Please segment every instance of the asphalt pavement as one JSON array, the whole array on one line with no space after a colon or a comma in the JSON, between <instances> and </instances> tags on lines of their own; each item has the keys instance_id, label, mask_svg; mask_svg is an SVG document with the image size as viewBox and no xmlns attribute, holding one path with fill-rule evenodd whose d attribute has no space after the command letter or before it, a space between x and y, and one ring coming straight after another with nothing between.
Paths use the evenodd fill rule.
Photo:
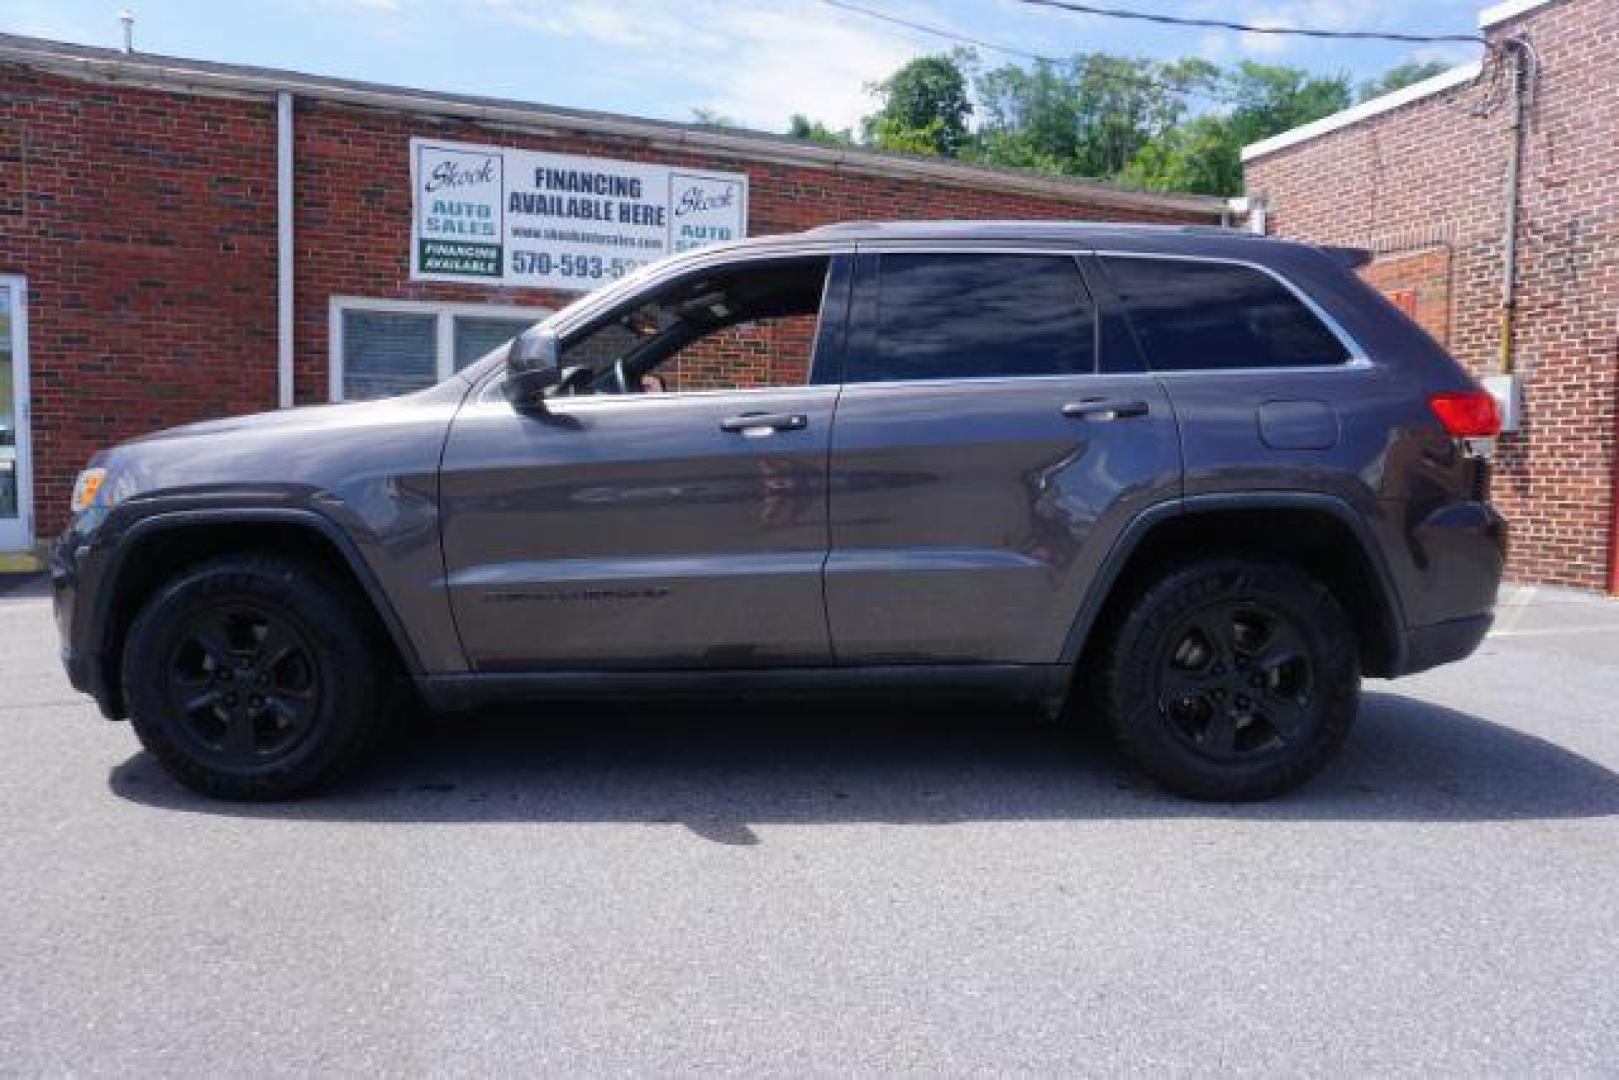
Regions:
<instances>
[{"instance_id":1,"label":"asphalt pavement","mask_svg":"<svg viewBox=\"0 0 1619 1080\"><path fill-rule=\"evenodd\" d=\"M363 772L327 797L266 807L205 802L170 782L122 724L105 723L64 681L46 601L25 587L0 600L0 1073L154 1075L638 1073L812 1075L927 1073L1597 1074L1619 1069L1619 604L1556 590L1513 590L1495 633L1468 663L1394 683L1368 683L1361 720L1343 757L1304 791L1268 804L1232 807L1184 802L1158 792L1095 741L1076 740L1016 711L739 705L703 710L550 706L413 724L395 733Z\"/></svg>"}]
</instances>

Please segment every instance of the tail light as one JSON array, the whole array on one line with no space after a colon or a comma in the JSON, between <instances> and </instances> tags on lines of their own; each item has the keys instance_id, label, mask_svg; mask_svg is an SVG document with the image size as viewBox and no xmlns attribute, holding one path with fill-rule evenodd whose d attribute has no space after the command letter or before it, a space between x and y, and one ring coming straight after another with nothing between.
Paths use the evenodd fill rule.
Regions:
<instances>
[{"instance_id":1,"label":"tail light","mask_svg":"<svg viewBox=\"0 0 1619 1080\"><path fill-rule=\"evenodd\" d=\"M1431 409L1449 434L1461 443L1465 451L1472 456L1488 456L1494 451L1495 439L1501 429L1501 417L1496 399L1487 391L1479 389L1472 391L1431 395L1428 400Z\"/></svg>"}]
</instances>

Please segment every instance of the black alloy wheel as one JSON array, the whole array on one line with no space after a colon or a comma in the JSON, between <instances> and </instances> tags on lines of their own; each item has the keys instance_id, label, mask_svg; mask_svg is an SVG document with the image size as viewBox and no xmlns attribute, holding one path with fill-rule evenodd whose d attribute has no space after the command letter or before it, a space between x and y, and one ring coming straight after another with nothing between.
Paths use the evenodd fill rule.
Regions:
<instances>
[{"instance_id":1,"label":"black alloy wheel","mask_svg":"<svg viewBox=\"0 0 1619 1080\"><path fill-rule=\"evenodd\" d=\"M1344 608L1326 585L1300 568L1281 561L1231 556L1192 561L1168 572L1142 590L1114 628L1100 677L1102 713L1123 752L1153 778L1172 791L1198 798L1240 800L1270 797L1291 789L1319 771L1345 741L1357 711L1360 679L1358 637Z\"/></svg>"},{"instance_id":2,"label":"black alloy wheel","mask_svg":"<svg viewBox=\"0 0 1619 1080\"><path fill-rule=\"evenodd\" d=\"M316 718L320 681L312 647L288 617L263 606L243 602L202 609L193 614L179 635L166 670L169 703L183 722L181 728L202 753L235 766L269 763L290 752L309 732Z\"/></svg>"},{"instance_id":3,"label":"black alloy wheel","mask_svg":"<svg viewBox=\"0 0 1619 1080\"><path fill-rule=\"evenodd\" d=\"M1310 717L1312 666L1307 641L1286 614L1255 602L1218 603L1185 619L1168 636L1169 646L1161 657L1157 690L1159 710L1170 730L1195 752L1215 761L1226 762L1285 749L1306 732Z\"/></svg>"},{"instance_id":4,"label":"black alloy wheel","mask_svg":"<svg viewBox=\"0 0 1619 1080\"><path fill-rule=\"evenodd\" d=\"M265 552L226 556L185 570L158 590L130 624L121 664L123 693L136 733L145 747L178 781L203 794L228 799L278 799L313 791L334 781L360 758L380 726L379 700L391 664L377 629L365 616L365 598L333 568Z\"/></svg>"}]
</instances>

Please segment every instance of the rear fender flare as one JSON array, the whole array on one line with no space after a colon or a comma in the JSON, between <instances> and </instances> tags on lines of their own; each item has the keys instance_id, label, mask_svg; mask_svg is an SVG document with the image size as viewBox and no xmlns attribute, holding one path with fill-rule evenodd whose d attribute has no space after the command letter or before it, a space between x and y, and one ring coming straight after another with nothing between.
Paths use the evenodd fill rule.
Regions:
<instances>
[{"instance_id":1,"label":"rear fender flare","mask_svg":"<svg viewBox=\"0 0 1619 1080\"><path fill-rule=\"evenodd\" d=\"M1404 670L1406 649L1405 616L1391 571L1369 525L1344 498L1323 492L1273 492L1215 493L1195 495L1157 503L1141 511L1122 530L1109 551L1085 597L1064 642L1058 669L1072 676L1103 609L1128 564L1152 529L1170 518L1220 511L1304 510L1327 513L1349 528L1377 580L1384 617L1383 630L1392 647L1391 665L1394 672Z\"/></svg>"}]
</instances>

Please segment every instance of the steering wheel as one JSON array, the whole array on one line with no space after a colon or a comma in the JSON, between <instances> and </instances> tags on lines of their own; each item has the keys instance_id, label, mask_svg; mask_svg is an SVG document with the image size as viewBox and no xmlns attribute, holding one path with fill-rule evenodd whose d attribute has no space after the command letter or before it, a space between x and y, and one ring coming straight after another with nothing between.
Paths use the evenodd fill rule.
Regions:
<instances>
[{"instance_id":1,"label":"steering wheel","mask_svg":"<svg viewBox=\"0 0 1619 1080\"><path fill-rule=\"evenodd\" d=\"M616 392L620 394L629 394L628 382L623 360L619 359L614 361L612 368L613 381L616 388Z\"/></svg>"}]
</instances>

